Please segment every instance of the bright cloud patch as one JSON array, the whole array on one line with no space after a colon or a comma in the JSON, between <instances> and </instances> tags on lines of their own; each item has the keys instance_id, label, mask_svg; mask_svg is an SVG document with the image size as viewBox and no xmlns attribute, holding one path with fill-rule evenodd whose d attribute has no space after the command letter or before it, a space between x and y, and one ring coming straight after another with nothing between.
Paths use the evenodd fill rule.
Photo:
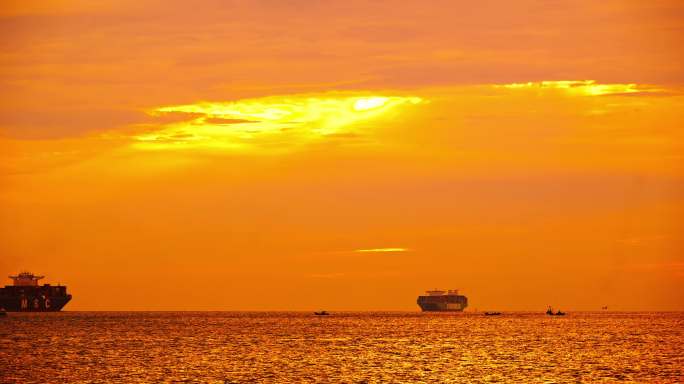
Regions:
<instances>
[{"instance_id":1,"label":"bright cloud patch","mask_svg":"<svg viewBox=\"0 0 684 384\"><path fill-rule=\"evenodd\" d=\"M187 114L188 120L162 125L158 129L135 137L138 147L148 149L161 149L191 147L238 148L247 148L255 146L273 146L294 145L308 142L328 136L348 133L350 128L358 123L379 117L398 110L399 106L419 103L423 100L418 97L360 95L328 96L292 95L226 102L202 102L193 104L159 107L148 112L152 115L162 117L167 114Z\"/></svg>"},{"instance_id":2,"label":"bright cloud patch","mask_svg":"<svg viewBox=\"0 0 684 384\"><path fill-rule=\"evenodd\" d=\"M658 92L658 89L648 89L633 83L621 84L599 84L592 80L566 80L562 81L548 81L506 84L498 86L513 89L556 89L579 95L595 96L617 94L629 94L649 92Z\"/></svg>"},{"instance_id":3,"label":"bright cloud patch","mask_svg":"<svg viewBox=\"0 0 684 384\"><path fill-rule=\"evenodd\" d=\"M372 249L363 249L355 250L355 252L362 253L372 253L391 252L405 252L409 250L406 248L374 248Z\"/></svg>"}]
</instances>

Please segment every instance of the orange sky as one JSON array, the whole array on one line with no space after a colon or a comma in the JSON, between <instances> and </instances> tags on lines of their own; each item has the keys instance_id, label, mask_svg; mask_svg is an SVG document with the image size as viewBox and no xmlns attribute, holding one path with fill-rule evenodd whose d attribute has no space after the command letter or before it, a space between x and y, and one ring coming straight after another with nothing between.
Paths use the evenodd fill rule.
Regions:
<instances>
[{"instance_id":1,"label":"orange sky","mask_svg":"<svg viewBox=\"0 0 684 384\"><path fill-rule=\"evenodd\" d=\"M416 310L415 297L428 288L459 288L470 298L471 309L544 310L548 304L565 309L684 310L684 71L684 7L678 1L480 2L476 5L445 2L328 2L317 5L307 1L189 2L173 1L8 1L0 5L0 274L5 275L26 269L47 275L50 282L65 282L74 295L68 310Z\"/></svg>"}]
</instances>

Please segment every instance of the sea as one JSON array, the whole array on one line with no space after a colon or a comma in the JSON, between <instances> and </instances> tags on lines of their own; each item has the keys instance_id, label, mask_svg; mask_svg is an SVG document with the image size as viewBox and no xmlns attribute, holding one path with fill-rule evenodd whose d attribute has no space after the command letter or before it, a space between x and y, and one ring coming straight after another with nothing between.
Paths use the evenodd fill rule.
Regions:
<instances>
[{"instance_id":1,"label":"sea","mask_svg":"<svg viewBox=\"0 0 684 384\"><path fill-rule=\"evenodd\" d=\"M316 316L310 312L66 312L55 313L11 313L0 319L0 383L11 383L488 383L492 382L541 383L611 382L672 383L684 381L684 312L571 312L564 316L548 316L543 313L511 312L496 316L485 316L480 313L359 312L333 312L328 316Z\"/></svg>"}]
</instances>

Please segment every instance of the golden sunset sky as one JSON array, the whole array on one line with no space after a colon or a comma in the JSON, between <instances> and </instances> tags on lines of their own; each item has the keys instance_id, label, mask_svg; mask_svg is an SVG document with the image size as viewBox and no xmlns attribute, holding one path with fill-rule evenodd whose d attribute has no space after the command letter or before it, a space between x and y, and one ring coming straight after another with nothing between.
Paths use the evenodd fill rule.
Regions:
<instances>
[{"instance_id":1,"label":"golden sunset sky","mask_svg":"<svg viewBox=\"0 0 684 384\"><path fill-rule=\"evenodd\" d=\"M470 309L545 310L548 304L567 310L684 310L684 5L679 1L430 1L111 1L54 1L2 1L0 8L0 273L4 276L24 269L47 275L47 282L66 284L74 297L66 310L418 310L415 296L430 288L458 288L470 299Z\"/></svg>"}]
</instances>

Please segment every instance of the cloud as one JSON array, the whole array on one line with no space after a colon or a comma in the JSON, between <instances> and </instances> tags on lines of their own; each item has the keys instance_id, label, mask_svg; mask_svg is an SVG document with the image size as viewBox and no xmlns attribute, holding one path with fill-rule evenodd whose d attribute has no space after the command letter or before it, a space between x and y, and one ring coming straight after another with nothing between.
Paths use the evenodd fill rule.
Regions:
<instances>
[{"instance_id":1,"label":"cloud","mask_svg":"<svg viewBox=\"0 0 684 384\"><path fill-rule=\"evenodd\" d=\"M200 102L192 104L164 106L152 109L149 115L158 116L187 114L187 120L161 124L133 137L137 148L154 150L192 148L211 148L225 150L252 150L278 147L284 149L331 138L357 138L359 133L350 131L352 127L364 122L397 112L402 106L420 103L423 99L415 96L379 95L366 92L355 93L297 94L222 102Z\"/></svg>"},{"instance_id":2,"label":"cloud","mask_svg":"<svg viewBox=\"0 0 684 384\"><path fill-rule=\"evenodd\" d=\"M257 123L258 121L242 119L221 118L219 117L212 117L208 118L204 118L204 122L209 124L226 125L234 124L249 123Z\"/></svg>"},{"instance_id":3,"label":"cloud","mask_svg":"<svg viewBox=\"0 0 684 384\"><path fill-rule=\"evenodd\" d=\"M560 90L564 92L576 95L591 96L617 96L648 95L657 94L665 92L665 90L632 83L610 83L606 84L598 83L594 80L554 80L550 81L546 81L504 84L495 86L511 89L555 90Z\"/></svg>"},{"instance_id":4,"label":"cloud","mask_svg":"<svg viewBox=\"0 0 684 384\"><path fill-rule=\"evenodd\" d=\"M410 250L406 248L395 247L391 247L389 248L380 248L362 249L354 250L354 252L361 253L379 253L398 252L406 252Z\"/></svg>"}]
</instances>

